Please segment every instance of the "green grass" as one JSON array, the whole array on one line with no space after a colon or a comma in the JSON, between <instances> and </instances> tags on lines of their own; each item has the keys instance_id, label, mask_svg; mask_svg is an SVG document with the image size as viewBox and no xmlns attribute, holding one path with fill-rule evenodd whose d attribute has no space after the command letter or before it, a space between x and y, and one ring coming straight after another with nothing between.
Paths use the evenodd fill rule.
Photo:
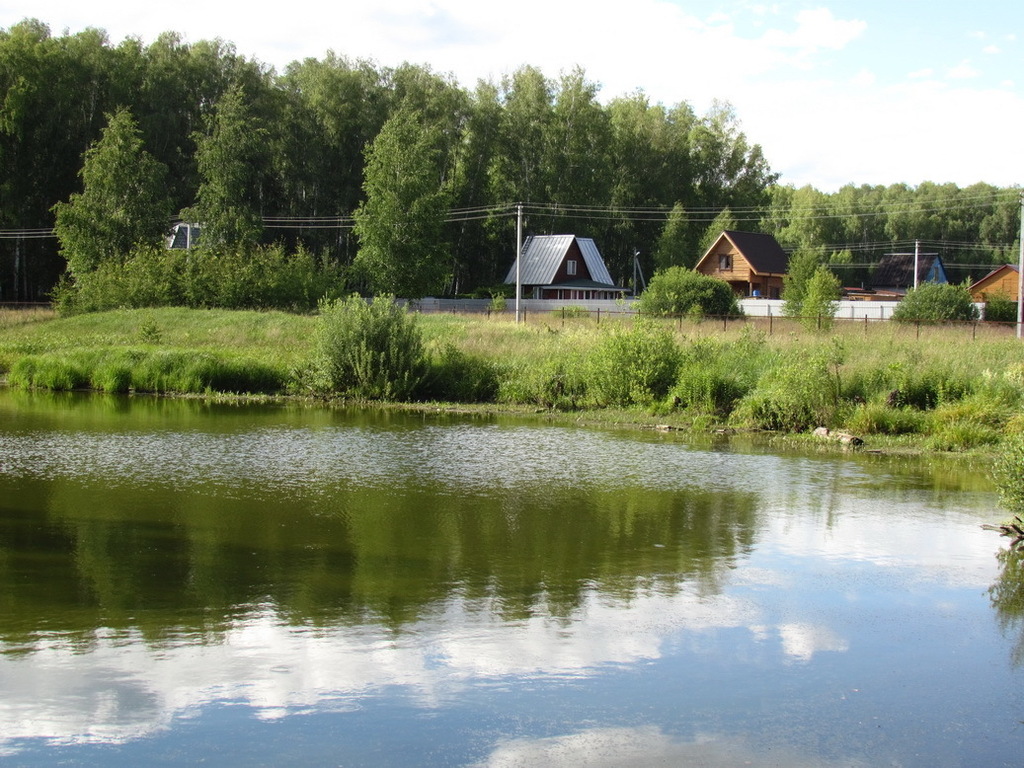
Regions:
<instances>
[{"instance_id":1,"label":"green grass","mask_svg":"<svg viewBox=\"0 0 1024 768\"><path fill-rule=\"evenodd\" d=\"M911 441L935 451L987 450L1008 436L1024 433L1024 344L1000 329L953 327L909 328L898 323L838 324L827 333L809 331L777 319L727 323L644 319L650 332L637 336L631 317L586 318L534 312L519 326L506 316L423 315L416 318L431 368L417 397L431 401L482 402L482 406L579 412L592 418L669 424L700 429L724 427L801 432L820 426L845 430L883 442ZM168 309L114 311L60 318L48 313L0 317L0 371L13 386L117 392L284 393L301 390L296 381L311 362L319 320L315 316L274 312Z\"/></svg>"}]
</instances>

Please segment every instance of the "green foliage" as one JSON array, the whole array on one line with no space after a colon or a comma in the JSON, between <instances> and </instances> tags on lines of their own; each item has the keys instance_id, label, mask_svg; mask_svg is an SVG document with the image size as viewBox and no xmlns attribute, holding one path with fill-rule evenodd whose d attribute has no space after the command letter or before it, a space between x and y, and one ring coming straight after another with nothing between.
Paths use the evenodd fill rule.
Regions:
<instances>
[{"instance_id":1,"label":"green foliage","mask_svg":"<svg viewBox=\"0 0 1024 768\"><path fill-rule=\"evenodd\" d=\"M263 229L260 211L260 193L263 186L262 169L267 163L267 129L255 114L242 86L236 84L219 99L207 132L197 136L196 164L202 180L198 188L196 205L182 213L183 218L200 224L202 228L200 248L247 249L257 244Z\"/></svg>"},{"instance_id":2,"label":"green foliage","mask_svg":"<svg viewBox=\"0 0 1024 768\"><path fill-rule=\"evenodd\" d=\"M505 367L500 378L498 397L500 402L537 405L556 410L575 410L591 401L589 368L586 358L577 351L541 360L537 363Z\"/></svg>"},{"instance_id":3,"label":"green foliage","mask_svg":"<svg viewBox=\"0 0 1024 768\"><path fill-rule=\"evenodd\" d=\"M303 251L288 253L280 246L259 247L247 252L211 247L192 251L167 249L157 246L136 249L122 265L105 264L60 285L54 295L54 303L63 315L112 309L169 306L185 306L198 308L312 310L323 296L336 298L344 287L344 278L339 267Z\"/></svg>"},{"instance_id":4,"label":"green foliage","mask_svg":"<svg viewBox=\"0 0 1024 768\"><path fill-rule=\"evenodd\" d=\"M681 358L680 350L670 331L649 322L638 321L629 329L615 328L599 342L598 347L588 360L590 371L590 388L597 402L607 405L648 405L663 398L675 381Z\"/></svg>"},{"instance_id":5,"label":"green foliage","mask_svg":"<svg viewBox=\"0 0 1024 768\"><path fill-rule=\"evenodd\" d=\"M638 308L641 313L653 315L683 315L695 313L704 316L721 316L742 314L737 300L727 282L681 267L671 267L654 275L639 301Z\"/></svg>"},{"instance_id":6,"label":"green foliage","mask_svg":"<svg viewBox=\"0 0 1024 768\"><path fill-rule=\"evenodd\" d=\"M368 149L364 186L366 198L355 214L355 233L361 242L355 265L374 292L416 298L443 291L451 271L449 248L443 239L444 221L450 202L449 190L442 182L444 173L440 165L441 155L437 147L441 137L437 130L424 123L422 116L416 112L402 111L391 118Z\"/></svg>"},{"instance_id":7,"label":"green foliage","mask_svg":"<svg viewBox=\"0 0 1024 768\"><path fill-rule=\"evenodd\" d=\"M705 230L698 243L695 261L705 254L714 244L718 239L723 231L729 230L730 231L739 229L738 222L728 207L725 207L716 217Z\"/></svg>"},{"instance_id":8,"label":"green foliage","mask_svg":"<svg viewBox=\"0 0 1024 768\"><path fill-rule=\"evenodd\" d=\"M674 266L682 266L692 269L702 254L698 252L698 245L694 240L692 233L693 228L682 204L676 201L670 213L654 247L654 263L657 270L662 271Z\"/></svg>"},{"instance_id":9,"label":"green foliage","mask_svg":"<svg viewBox=\"0 0 1024 768\"><path fill-rule=\"evenodd\" d=\"M314 342L315 347L312 368L309 374L311 386L319 392L369 400L397 401L411 399L425 376L427 363L422 336L415 318L389 296L378 296L370 302L354 294L348 298L322 301Z\"/></svg>"},{"instance_id":10,"label":"green foliage","mask_svg":"<svg viewBox=\"0 0 1024 768\"><path fill-rule=\"evenodd\" d=\"M808 327L818 327L822 329L828 329L832 327L842 290L838 279L827 266L819 266L812 276L806 287L802 302L802 312L804 325Z\"/></svg>"},{"instance_id":11,"label":"green foliage","mask_svg":"<svg viewBox=\"0 0 1024 768\"><path fill-rule=\"evenodd\" d=\"M166 233L171 213L171 204L166 192L167 168L145 151L138 127L128 109L121 109L111 115L100 139L87 150L81 172L83 191L71 195L68 202L54 205L55 231L70 272L77 275L85 274L102 266L119 265L135 246L159 243Z\"/></svg>"},{"instance_id":12,"label":"green foliage","mask_svg":"<svg viewBox=\"0 0 1024 768\"><path fill-rule=\"evenodd\" d=\"M844 427L849 431L858 435L884 434L889 435L911 434L923 432L927 427L926 414L919 410L908 407L893 407L884 402L874 401L857 405L844 421Z\"/></svg>"},{"instance_id":13,"label":"green foliage","mask_svg":"<svg viewBox=\"0 0 1024 768\"><path fill-rule=\"evenodd\" d=\"M733 352L736 345L727 345L712 339L697 339L683 351L676 381L669 393L669 398L677 407L698 413L725 417L732 411L736 403L748 392L751 385L744 374L749 371Z\"/></svg>"},{"instance_id":14,"label":"green foliage","mask_svg":"<svg viewBox=\"0 0 1024 768\"><path fill-rule=\"evenodd\" d=\"M428 365L422 382L418 388L417 393L422 399L457 402L493 402L497 396L499 385L498 371L494 363L479 356L469 354L448 341L430 355Z\"/></svg>"},{"instance_id":15,"label":"green foliage","mask_svg":"<svg viewBox=\"0 0 1024 768\"><path fill-rule=\"evenodd\" d=\"M892 320L899 322L937 322L970 321L978 319L978 312L968 288L964 285L933 283L923 283L916 288L910 289L893 312Z\"/></svg>"},{"instance_id":16,"label":"green foliage","mask_svg":"<svg viewBox=\"0 0 1024 768\"><path fill-rule=\"evenodd\" d=\"M994 468L994 477L1002 504L1009 512L1015 515L1024 514L1024 433L1015 436L1006 442Z\"/></svg>"},{"instance_id":17,"label":"green foliage","mask_svg":"<svg viewBox=\"0 0 1024 768\"><path fill-rule=\"evenodd\" d=\"M755 387L738 404L732 416L735 422L764 429L799 432L821 426L832 427L841 413L841 389L840 370L843 360L842 350L835 345L816 349L794 351L782 358L762 376Z\"/></svg>"},{"instance_id":18,"label":"green foliage","mask_svg":"<svg viewBox=\"0 0 1024 768\"><path fill-rule=\"evenodd\" d=\"M1016 322L1018 318L1018 303L1004 295L995 295L987 298L984 309L984 320L991 322L1003 322L1005 323Z\"/></svg>"},{"instance_id":19,"label":"green foliage","mask_svg":"<svg viewBox=\"0 0 1024 768\"><path fill-rule=\"evenodd\" d=\"M110 393L144 392L149 393L201 394L212 392L249 393L274 393L284 390L285 380L281 371L271 366L238 356L190 350L166 350L115 348L106 350L93 349L25 356L15 364L9 375L10 385L27 389L47 389L59 391L78 389L90 389Z\"/></svg>"},{"instance_id":20,"label":"green foliage","mask_svg":"<svg viewBox=\"0 0 1024 768\"><path fill-rule=\"evenodd\" d=\"M822 263L824 254L821 249L817 248L804 246L796 250L790 257L788 261L787 273L783 278L783 289L782 294L784 314L790 317L801 317L806 314L804 304L810 283Z\"/></svg>"}]
</instances>

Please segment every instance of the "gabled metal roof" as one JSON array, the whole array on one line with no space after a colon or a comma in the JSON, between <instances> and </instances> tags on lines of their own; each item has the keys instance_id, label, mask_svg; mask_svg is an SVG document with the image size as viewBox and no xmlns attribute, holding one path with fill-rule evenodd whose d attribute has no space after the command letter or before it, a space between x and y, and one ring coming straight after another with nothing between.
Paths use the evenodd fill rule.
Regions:
<instances>
[{"instance_id":1,"label":"gabled metal roof","mask_svg":"<svg viewBox=\"0 0 1024 768\"><path fill-rule=\"evenodd\" d=\"M577 243L592 281L609 287L614 285L608 270L593 239L578 237L574 235L539 235L528 237L523 246L522 261L520 279L523 285L551 285L573 242ZM514 262L505 280L506 283L516 283L516 266Z\"/></svg>"}]
</instances>

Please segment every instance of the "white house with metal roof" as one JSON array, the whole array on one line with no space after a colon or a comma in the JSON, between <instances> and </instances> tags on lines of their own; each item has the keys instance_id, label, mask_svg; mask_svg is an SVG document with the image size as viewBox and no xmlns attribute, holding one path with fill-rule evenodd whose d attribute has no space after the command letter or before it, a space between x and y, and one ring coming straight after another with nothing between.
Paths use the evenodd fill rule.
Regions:
<instances>
[{"instance_id":1,"label":"white house with metal roof","mask_svg":"<svg viewBox=\"0 0 1024 768\"><path fill-rule=\"evenodd\" d=\"M593 239L567 235L535 235L527 237L522 247L519 281L522 286L523 298L570 300L587 300L618 299L628 292L627 288L616 286ZM505 280L506 284L517 284L517 266L514 262Z\"/></svg>"}]
</instances>

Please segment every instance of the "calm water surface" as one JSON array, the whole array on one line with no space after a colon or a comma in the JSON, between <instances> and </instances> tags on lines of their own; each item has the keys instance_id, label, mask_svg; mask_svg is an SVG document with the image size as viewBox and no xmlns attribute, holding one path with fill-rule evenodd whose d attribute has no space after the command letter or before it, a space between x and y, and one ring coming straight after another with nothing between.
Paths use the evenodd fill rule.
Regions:
<instances>
[{"instance_id":1,"label":"calm water surface","mask_svg":"<svg viewBox=\"0 0 1024 768\"><path fill-rule=\"evenodd\" d=\"M168 765L511 766L515 765L1020 766L1023 745L1024 568L997 535L978 526L1001 518L990 484L975 471L869 456L775 455L725 444L686 445L673 436L529 425L513 420L214 405L188 401L0 393L0 763L7 765Z\"/></svg>"}]
</instances>

